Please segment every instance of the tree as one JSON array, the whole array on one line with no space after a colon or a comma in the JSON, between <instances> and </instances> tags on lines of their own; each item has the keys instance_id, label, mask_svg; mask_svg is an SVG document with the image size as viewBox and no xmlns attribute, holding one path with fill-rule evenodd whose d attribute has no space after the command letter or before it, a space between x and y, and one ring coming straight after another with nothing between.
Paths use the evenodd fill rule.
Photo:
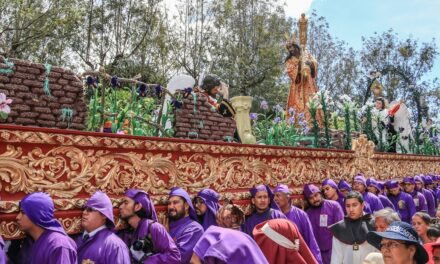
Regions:
<instances>
[{"instance_id":1,"label":"tree","mask_svg":"<svg viewBox=\"0 0 440 264\"><path fill-rule=\"evenodd\" d=\"M411 37L401 40L397 34L391 29L381 34L375 33L373 37L363 38L363 48L360 53L362 65L364 72L368 72L372 70L379 70L382 74L381 81L385 89L387 98L390 102L397 99L403 99L411 108L416 109L416 120L421 123L422 118L428 116L429 108L429 97L438 96L438 85L437 81L425 81L424 76L432 69L435 58L438 53L434 40L429 43L420 43Z\"/></svg>"}]
</instances>

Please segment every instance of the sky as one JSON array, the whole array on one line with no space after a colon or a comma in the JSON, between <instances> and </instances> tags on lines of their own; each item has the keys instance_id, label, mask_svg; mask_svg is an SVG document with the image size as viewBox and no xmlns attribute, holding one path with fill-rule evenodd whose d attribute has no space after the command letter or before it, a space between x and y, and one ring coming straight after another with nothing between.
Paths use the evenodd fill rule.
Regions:
<instances>
[{"instance_id":1,"label":"sky","mask_svg":"<svg viewBox=\"0 0 440 264\"><path fill-rule=\"evenodd\" d=\"M300 13L304 12L309 15L314 9L320 16L325 17L330 27L330 33L337 38L345 41L350 46L358 50L362 47L361 37L364 36L368 37L373 36L374 32L382 33L391 28L403 39L411 36L422 42L430 42L434 37L437 46L440 50L440 0L287 0L286 13L290 16L298 18ZM433 70L425 77L429 78L440 77L440 56L437 56Z\"/></svg>"}]
</instances>

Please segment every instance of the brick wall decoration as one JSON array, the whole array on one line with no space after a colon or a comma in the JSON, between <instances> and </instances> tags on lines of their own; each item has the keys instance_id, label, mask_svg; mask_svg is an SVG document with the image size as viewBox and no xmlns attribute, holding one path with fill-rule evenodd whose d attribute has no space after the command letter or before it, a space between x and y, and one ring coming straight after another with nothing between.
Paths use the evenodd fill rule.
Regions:
<instances>
[{"instance_id":1,"label":"brick wall decoration","mask_svg":"<svg viewBox=\"0 0 440 264\"><path fill-rule=\"evenodd\" d=\"M0 74L0 93L5 93L7 97L12 99L11 112L6 122L11 124L57 128L67 128L81 130L85 129L85 120L87 112L87 108L83 98L83 84L81 80L73 71L59 67L53 66L48 75L50 96L45 93L43 88L46 77L46 69L44 64L33 63L28 61L13 59L8 59L15 64L11 72L6 74ZM67 109L71 109L73 114L72 119L68 125L67 118L62 119L62 108ZM0 56L0 69L8 69L4 58Z\"/></svg>"},{"instance_id":2,"label":"brick wall decoration","mask_svg":"<svg viewBox=\"0 0 440 264\"><path fill-rule=\"evenodd\" d=\"M193 95L190 95L182 100L182 105L180 109L176 109L174 113L175 115L175 138L186 138L206 140L217 141L227 141L233 139L236 126L235 121L233 118L224 117L215 111L208 102L206 96L197 92L195 98L195 104Z\"/></svg>"}]
</instances>

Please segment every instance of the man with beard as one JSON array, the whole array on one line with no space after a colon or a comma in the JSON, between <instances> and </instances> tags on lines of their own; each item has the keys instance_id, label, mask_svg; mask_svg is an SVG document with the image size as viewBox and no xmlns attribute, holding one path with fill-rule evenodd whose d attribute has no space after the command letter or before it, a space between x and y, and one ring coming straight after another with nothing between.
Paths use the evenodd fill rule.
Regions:
<instances>
[{"instance_id":1,"label":"man with beard","mask_svg":"<svg viewBox=\"0 0 440 264\"><path fill-rule=\"evenodd\" d=\"M126 244L116 235L111 231L115 226L113 212L113 208L110 198L104 193L97 190L86 203L83 209L81 225L84 230L84 234L77 239L78 253L78 262L81 263L85 262L102 263L113 263L130 264L130 259L128 249Z\"/></svg>"},{"instance_id":2,"label":"man with beard","mask_svg":"<svg viewBox=\"0 0 440 264\"><path fill-rule=\"evenodd\" d=\"M403 183L404 191L410 195L413 199L416 209L417 212L421 211L428 212L428 209L426 201L424 195L419 192L415 190L415 182L413 178L411 177L406 177L403 179Z\"/></svg>"},{"instance_id":3,"label":"man with beard","mask_svg":"<svg viewBox=\"0 0 440 264\"><path fill-rule=\"evenodd\" d=\"M167 219L169 222L169 229L171 237L176 243L181 255L181 263L189 263L191 258L193 249L195 245L204 232L203 228L197 221L197 216L190 198L187 192L181 188L176 187L171 190L169 196L167 210Z\"/></svg>"},{"instance_id":4,"label":"man with beard","mask_svg":"<svg viewBox=\"0 0 440 264\"><path fill-rule=\"evenodd\" d=\"M291 193L287 185L279 184L274 190L275 197L274 198L275 201L288 220L292 221L297 227L305 242L308 246L318 262L318 263L322 263L321 254L314 235L310 221L306 213L300 209L292 205L290 197Z\"/></svg>"},{"instance_id":5,"label":"man with beard","mask_svg":"<svg viewBox=\"0 0 440 264\"><path fill-rule=\"evenodd\" d=\"M310 206L306 211L311 223L313 231L321 252L322 262L325 264L329 264L331 259L332 245L332 235L328 227L333 224L343 219L344 215L341 206L335 201L327 200L323 199L322 195L318 187L312 184L306 184L304 187L304 198L306 199Z\"/></svg>"},{"instance_id":6,"label":"man with beard","mask_svg":"<svg viewBox=\"0 0 440 264\"><path fill-rule=\"evenodd\" d=\"M254 227L260 223L272 219L281 218L286 219L286 217L279 209L277 205L274 200L274 196L272 192L268 186L264 185L259 185L251 189L250 188L251 198L251 203L253 208L253 212L248 216L246 217L245 222L243 226L243 231L252 237Z\"/></svg>"},{"instance_id":7,"label":"man with beard","mask_svg":"<svg viewBox=\"0 0 440 264\"><path fill-rule=\"evenodd\" d=\"M365 178L363 174L359 173L354 177L353 184L353 189L358 192L362 194L364 202L364 209L366 213L370 213L371 214L384 208L379 198L371 193L370 194L367 190L367 186Z\"/></svg>"},{"instance_id":8,"label":"man with beard","mask_svg":"<svg viewBox=\"0 0 440 264\"><path fill-rule=\"evenodd\" d=\"M381 202L384 208L388 207L394 210L395 209L393 204L392 203L388 198L388 197L382 194L381 195L382 189L382 187L378 181L377 182L374 178L370 178L366 181L368 192L369 192L377 196Z\"/></svg>"},{"instance_id":9,"label":"man with beard","mask_svg":"<svg viewBox=\"0 0 440 264\"><path fill-rule=\"evenodd\" d=\"M127 245L130 250L130 254L133 262L150 263L180 263L180 253L175 243L170 236L164 226L157 222L157 217L154 206L147 193L141 190L134 189L130 189L125 192L125 196L120 207L120 215L129 225L129 230L124 230L121 234L122 239Z\"/></svg>"},{"instance_id":10,"label":"man with beard","mask_svg":"<svg viewBox=\"0 0 440 264\"><path fill-rule=\"evenodd\" d=\"M394 180L386 181L386 186L388 190L388 197L393 204L396 210L400 214L402 221L409 223L411 223L412 217L416 212L415 204L411 196L406 193L401 191L398 182Z\"/></svg>"},{"instance_id":11,"label":"man with beard","mask_svg":"<svg viewBox=\"0 0 440 264\"><path fill-rule=\"evenodd\" d=\"M209 226L213 225L217 225L216 220L216 214L220 207L218 203L220 196L218 193L211 189L207 188L200 191L194 199L194 203L195 209L199 222L205 230L209 228Z\"/></svg>"},{"instance_id":12,"label":"man with beard","mask_svg":"<svg viewBox=\"0 0 440 264\"><path fill-rule=\"evenodd\" d=\"M367 235L369 231L374 231L374 222L370 214L364 214L364 200L362 195L357 190L349 193L345 199L345 203L347 212L347 216L341 221L331 226L330 229L333 235L333 248L331 258L331 264L342 264L361 263L369 253L378 251L367 242Z\"/></svg>"},{"instance_id":13,"label":"man with beard","mask_svg":"<svg viewBox=\"0 0 440 264\"><path fill-rule=\"evenodd\" d=\"M428 209L428 213L431 217L435 217L436 209L436 205L434 195L428 190L424 188L424 180L422 179L422 175L416 175L414 178L416 188L415 188L418 192L422 193L425 197Z\"/></svg>"},{"instance_id":14,"label":"man with beard","mask_svg":"<svg viewBox=\"0 0 440 264\"><path fill-rule=\"evenodd\" d=\"M16 218L19 229L31 237L32 241L28 252L19 253L27 259L23 259L18 263L30 263L41 264L39 263L54 264L62 263L69 264L77 264L77 255L75 242L69 237L68 237L60 223L54 217L54 205L52 200L48 194L40 192L35 192L24 197L20 203L20 211Z\"/></svg>"},{"instance_id":15,"label":"man with beard","mask_svg":"<svg viewBox=\"0 0 440 264\"><path fill-rule=\"evenodd\" d=\"M331 179L327 179L323 181L322 186L323 193L325 198L329 200L337 201L341 206L343 210L344 214L346 214L345 209L344 199L344 195L340 192L338 187L335 182Z\"/></svg>"}]
</instances>

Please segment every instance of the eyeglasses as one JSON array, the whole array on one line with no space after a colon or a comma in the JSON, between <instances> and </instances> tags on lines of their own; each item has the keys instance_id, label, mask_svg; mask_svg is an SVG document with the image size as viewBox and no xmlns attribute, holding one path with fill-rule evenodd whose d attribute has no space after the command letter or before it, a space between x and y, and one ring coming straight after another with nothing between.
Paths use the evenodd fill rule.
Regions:
<instances>
[{"instance_id":1,"label":"eyeglasses","mask_svg":"<svg viewBox=\"0 0 440 264\"><path fill-rule=\"evenodd\" d=\"M93 208L89 207L85 207L84 206L83 211L91 213L89 212L96 212L97 210Z\"/></svg>"},{"instance_id":2,"label":"eyeglasses","mask_svg":"<svg viewBox=\"0 0 440 264\"><path fill-rule=\"evenodd\" d=\"M404 243L400 243L395 241L390 241L392 242L384 243L380 243L379 245L379 249L381 250L388 249L392 249L396 248L400 245L404 245Z\"/></svg>"}]
</instances>

